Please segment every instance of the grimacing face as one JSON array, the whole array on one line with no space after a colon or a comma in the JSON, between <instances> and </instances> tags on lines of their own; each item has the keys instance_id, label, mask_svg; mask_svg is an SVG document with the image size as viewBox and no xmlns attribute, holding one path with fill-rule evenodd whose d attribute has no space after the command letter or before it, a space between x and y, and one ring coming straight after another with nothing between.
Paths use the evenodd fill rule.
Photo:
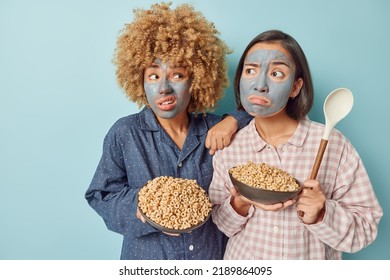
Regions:
<instances>
[{"instance_id":1,"label":"grimacing face","mask_svg":"<svg viewBox=\"0 0 390 280\"><path fill-rule=\"evenodd\" d=\"M290 96L293 96L294 74L295 68L293 63L289 58L284 50L279 44L273 43L257 43L251 47L246 56L240 81L240 99L243 106L246 111L253 116L266 117L274 115L283 110L287 103Z\"/></svg>"},{"instance_id":2,"label":"grimacing face","mask_svg":"<svg viewBox=\"0 0 390 280\"><path fill-rule=\"evenodd\" d=\"M186 112L191 98L191 95L189 91L191 83L188 73L184 67L170 65L169 62L163 63L160 59L156 59L152 64L145 69L144 74L144 87L147 99L152 110L159 118L168 119L174 118L181 113Z\"/></svg>"}]
</instances>

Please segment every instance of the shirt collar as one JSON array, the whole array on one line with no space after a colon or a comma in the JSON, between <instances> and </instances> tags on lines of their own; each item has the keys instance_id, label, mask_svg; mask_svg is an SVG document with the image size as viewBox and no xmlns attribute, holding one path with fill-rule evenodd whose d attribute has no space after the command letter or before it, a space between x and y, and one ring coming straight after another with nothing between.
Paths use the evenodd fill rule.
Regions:
<instances>
[{"instance_id":1,"label":"shirt collar","mask_svg":"<svg viewBox=\"0 0 390 280\"><path fill-rule=\"evenodd\" d=\"M300 122L299 120L298 126L296 130L293 135L287 142L288 143L297 147L299 147L303 146L303 145L308 133L310 125L310 121L308 117L303 118ZM249 132L249 138L252 144L254 151L260 151L266 147L267 146L267 142L263 140L257 132L255 124L255 119L254 119L247 125L250 127Z\"/></svg>"},{"instance_id":2,"label":"shirt collar","mask_svg":"<svg viewBox=\"0 0 390 280\"><path fill-rule=\"evenodd\" d=\"M248 125L249 129L249 137L250 141L252 144L253 150L256 152L261 151L267 144L260 136L257 131L256 129L255 122L255 118L253 118Z\"/></svg>"},{"instance_id":3,"label":"shirt collar","mask_svg":"<svg viewBox=\"0 0 390 280\"><path fill-rule=\"evenodd\" d=\"M306 138L307 137L310 126L310 121L308 117L306 117L300 121L296 130L292 137L287 141L288 143L297 147L302 147Z\"/></svg>"},{"instance_id":4,"label":"shirt collar","mask_svg":"<svg viewBox=\"0 0 390 280\"><path fill-rule=\"evenodd\" d=\"M144 107L140 113L139 112L140 122L140 126L142 130L157 131L159 131L161 127L160 126L153 112L150 108Z\"/></svg>"},{"instance_id":5,"label":"shirt collar","mask_svg":"<svg viewBox=\"0 0 390 280\"><path fill-rule=\"evenodd\" d=\"M161 127L157 120L154 113L150 108L144 107L140 113L139 112L140 119L140 123L141 129L146 130L153 131L157 131L161 130ZM200 116L196 117L192 114L189 114L190 121L190 125L189 130L190 131L194 130L194 134L199 136L205 134L208 130L208 126L205 119Z\"/></svg>"}]
</instances>

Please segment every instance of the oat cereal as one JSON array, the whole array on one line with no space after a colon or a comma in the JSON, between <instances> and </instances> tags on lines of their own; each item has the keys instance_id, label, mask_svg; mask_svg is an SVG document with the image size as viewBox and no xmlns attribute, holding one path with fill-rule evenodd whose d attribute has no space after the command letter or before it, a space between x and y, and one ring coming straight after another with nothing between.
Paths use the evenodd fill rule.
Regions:
<instances>
[{"instance_id":1,"label":"oat cereal","mask_svg":"<svg viewBox=\"0 0 390 280\"><path fill-rule=\"evenodd\" d=\"M247 164L234 167L229 170L229 173L237 180L247 185L254 187L268 190L288 192L293 192L298 190L300 186L293 177L283 170L276 168L265 163L256 164L252 162L248 162Z\"/></svg>"},{"instance_id":2,"label":"oat cereal","mask_svg":"<svg viewBox=\"0 0 390 280\"><path fill-rule=\"evenodd\" d=\"M182 230L190 228L203 222L208 216L211 210L211 203L205 191L197 184L196 180L177 178L166 176L161 176L149 181L144 187L140 189L138 196L138 205L140 210L151 220L156 223L169 229Z\"/></svg>"}]
</instances>

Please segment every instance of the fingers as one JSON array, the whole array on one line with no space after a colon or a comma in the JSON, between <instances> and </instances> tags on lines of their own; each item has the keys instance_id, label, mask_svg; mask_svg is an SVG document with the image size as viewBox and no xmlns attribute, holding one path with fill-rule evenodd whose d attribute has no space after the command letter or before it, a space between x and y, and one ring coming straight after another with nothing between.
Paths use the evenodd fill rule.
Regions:
<instances>
[{"instance_id":1,"label":"fingers","mask_svg":"<svg viewBox=\"0 0 390 280\"><path fill-rule=\"evenodd\" d=\"M216 147L215 139L210 131L209 131L207 135L205 143L205 147L209 149L209 153L210 155L214 155L216 150L217 150Z\"/></svg>"},{"instance_id":2,"label":"fingers","mask_svg":"<svg viewBox=\"0 0 390 280\"><path fill-rule=\"evenodd\" d=\"M164 232L163 230L163 233L167 235L176 237L180 236L180 234L174 233Z\"/></svg>"},{"instance_id":3,"label":"fingers","mask_svg":"<svg viewBox=\"0 0 390 280\"><path fill-rule=\"evenodd\" d=\"M209 149L211 148L211 141L212 137L209 129L209 133L208 131L205 141L205 147Z\"/></svg>"},{"instance_id":4,"label":"fingers","mask_svg":"<svg viewBox=\"0 0 390 280\"><path fill-rule=\"evenodd\" d=\"M270 205L256 203L255 205L254 203L254 206L262 209L268 211L275 211L282 210L283 208L283 203L278 203Z\"/></svg>"},{"instance_id":5,"label":"fingers","mask_svg":"<svg viewBox=\"0 0 390 280\"><path fill-rule=\"evenodd\" d=\"M296 202L296 200L292 199L290 200L289 200L283 203L283 209L285 209L295 204Z\"/></svg>"},{"instance_id":6,"label":"fingers","mask_svg":"<svg viewBox=\"0 0 390 280\"><path fill-rule=\"evenodd\" d=\"M295 201L294 200L290 200L283 203L269 204L253 203L254 206L258 208L260 208L266 211L280 211L285 209L289 207L295 203Z\"/></svg>"},{"instance_id":7,"label":"fingers","mask_svg":"<svg viewBox=\"0 0 390 280\"><path fill-rule=\"evenodd\" d=\"M239 194L235 187L233 187L229 189L230 194L234 197L237 197Z\"/></svg>"},{"instance_id":8,"label":"fingers","mask_svg":"<svg viewBox=\"0 0 390 280\"><path fill-rule=\"evenodd\" d=\"M229 144L229 142L226 138L223 133L220 132L210 131L209 132L207 135L205 144L206 148L208 148L215 151L217 150L221 150L226 146L228 146L224 144Z\"/></svg>"},{"instance_id":9,"label":"fingers","mask_svg":"<svg viewBox=\"0 0 390 280\"><path fill-rule=\"evenodd\" d=\"M302 207L299 205L298 204L297 210L297 214L300 220L306 224L311 224L316 223L322 220L323 216L323 210L321 209L319 210L315 209L311 209L307 207Z\"/></svg>"},{"instance_id":10,"label":"fingers","mask_svg":"<svg viewBox=\"0 0 390 280\"><path fill-rule=\"evenodd\" d=\"M141 215L139 209L140 208L137 208L136 215L137 218L140 219L141 219Z\"/></svg>"},{"instance_id":11,"label":"fingers","mask_svg":"<svg viewBox=\"0 0 390 280\"><path fill-rule=\"evenodd\" d=\"M229 145L234 134L237 128L236 120L233 118L231 119L228 117L222 121L214 126L215 127L210 128L207 134L205 142L205 147L211 150L209 154L214 154L215 151L220 150Z\"/></svg>"},{"instance_id":12,"label":"fingers","mask_svg":"<svg viewBox=\"0 0 390 280\"><path fill-rule=\"evenodd\" d=\"M298 200L298 204L303 204L308 205L306 204L311 204L309 200L315 199L315 198L319 196L323 196L322 188L321 187L318 181L310 179L303 182L303 186L302 190L299 195Z\"/></svg>"},{"instance_id":13,"label":"fingers","mask_svg":"<svg viewBox=\"0 0 390 280\"><path fill-rule=\"evenodd\" d=\"M136 217L142 221L143 223L147 223L146 222L145 218L141 215L139 208L137 208L136 215Z\"/></svg>"},{"instance_id":14,"label":"fingers","mask_svg":"<svg viewBox=\"0 0 390 280\"><path fill-rule=\"evenodd\" d=\"M234 195L233 194L231 195L235 197L239 196L241 200L242 200L256 207L266 211L278 211L283 210L291 206L295 203L295 200L289 200L283 203L268 204L264 204L257 202L251 200L243 196L238 194Z\"/></svg>"},{"instance_id":15,"label":"fingers","mask_svg":"<svg viewBox=\"0 0 390 280\"><path fill-rule=\"evenodd\" d=\"M321 187L319 181L311 179L310 179L303 181L304 189L306 189L304 188L315 190L321 190Z\"/></svg>"},{"instance_id":16,"label":"fingers","mask_svg":"<svg viewBox=\"0 0 390 280\"><path fill-rule=\"evenodd\" d=\"M287 201L282 203L278 203L270 205L261 204L257 204L257 207L261 207L263 210L274 211L278 211L283 210L291 206L295 203L295 200L289 200Z\"/></svg>"},{"instance_id":17,"label":"fingers","mask_svg":"<svg viewBox=\"0 0 390 280\"><path fill-rule=\"evenodd\" d=\"M304 187L297 201L296 208L298 216L304 223L309 224L315 223L322 220L323 211L326 199L326 197L322 190L321 186L317 180L307 180L303 183Z\"/></svg>"}]
</instances>

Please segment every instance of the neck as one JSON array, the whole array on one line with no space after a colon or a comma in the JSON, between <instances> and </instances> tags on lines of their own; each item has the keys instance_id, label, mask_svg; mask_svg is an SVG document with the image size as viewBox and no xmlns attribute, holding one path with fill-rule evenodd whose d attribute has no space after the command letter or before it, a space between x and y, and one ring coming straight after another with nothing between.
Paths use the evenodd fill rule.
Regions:
<instances>
[{"instance_id":1,"label":"neck","mask_svg":"<svg viewBox=\"0 0 390 280\"><path fill-rule=\"evenodd\" d=\"M287 142L289 138L291 138L295 131L298 125L298 121L291 118L285 112L269 117L256 117L255 119L256 129L258 133L262 138L267 143L276 147L281 144Z\"/></svg>"},{"instance_id":2,"label":"neck","mask_svg":"<svg viewBox=\"0 0 390 280\"><path fill-rule=\"evenodd\" d=\"M171 138L178 147L181 150L183 146L188 132L189 124L189 119L188 115L186 111L183 112L173 118L169 119L165 119L157 117L157 119L161 126Z\"/></svg>"}]
</instances>

